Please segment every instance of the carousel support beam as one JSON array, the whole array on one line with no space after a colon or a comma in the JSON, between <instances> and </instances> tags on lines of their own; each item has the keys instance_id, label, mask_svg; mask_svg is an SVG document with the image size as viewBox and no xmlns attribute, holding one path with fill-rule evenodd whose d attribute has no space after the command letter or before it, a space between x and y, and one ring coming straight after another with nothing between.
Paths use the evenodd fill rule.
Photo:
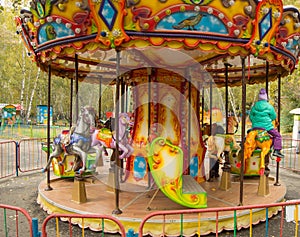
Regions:
<instances>
[{"instance_id":1,"label":"carousel support beam","mask_svg":"<svg viewBox=\"0 0 300 237\"><path fill-rule=\"evenodd\" d=\"M191 157L191 145L190 147L191 141L191 108L192 110L191 103L192 103L191 100L192 99L191 96L191 75L190 71L187 71L188 84L188 140L187 138L188 144L188 154L186 162L186 168L184 165L184 173L188 174L186 175L190 174L190 169L189 169Z\"/></svg>"},{"instance_id":2,"label":"carousel support beam","mask_svg":"<svg viewBox=\"0 0 300 237\"><path fill-rule=\"evenodd\" d=\"M120 51L116 49L116 56L117 60L116 65L116 84L115 111L115 130L116 134L115 143L116 143L115 154L114 175L115 185L114 190L115 188L115 208L112 213L115 214L121 214L122 212L119 207L119 194L120 190L119 173L120 162L119 155L119 115L120 107L119 103L120 91L120 79L119 75L120 71Z\"/></svg>"},{"instance_id":3,"label":"carousel support beam","mask_svg":"<svg viewBox=\"0 0 300 237\"><path fill-rule=\"evenodd\" d=\"M152 68L150 67L147 68L148 82L148 140L151 134L151 130L150 132L151 126L151 90L152 74ZM148 167L148 184L147 189L150 189L151 187L151 173L149 167L150 166L146 166Z\"/></svg>"},{"instance_id":4,"label":"carousel support beam","mask_svg":"<svg viewBox=\"0 0 300 237\"><path fill-rule=\"evenodd\" d=\"M102 76L100 76L99 79L99 94L98 109L98 118L101 119L102 109Z\"/></svg>"},{"instance_id":5,"label":"carousel support beam","mask_svg":"<svg viewBox=\"0 0 300 237\"><path fill-rule=\"evenodd\" d=\"M72 120L73 112L72 114L73 108L73 78L71 78L70 87L70 116L69 120L70 119L69 126L70 130L72 126Z\"/></svg>"},{"instance_id":6,"label":"carousel support beam","mask_svg":"<svg viewBox=\"0 0 300 237\"><path fill-rule=\"evenodd\" d=\"M277 128L279 133L280 131L280 123L281 115L280 117L281 111L281 74L279 74L278 77L278 126ZM281 184L279 182L279 164L281 160L278 156L276 159L276 180L274 184L276 186L280 186Z\"/></svg>"},{"instance_id":7,"label":"carousel support beam","mask_svg":"<svg viewBox=\"0 0 300 237\"><path fill-rule=\"evenodd\" d=\"M128 99L129 95L129 87L126 83L125 85L125 96L126 94L125 101L125 112L128 112L128 103L129 97Z\"/></svg>"},{"instance_id":8,"label":"carousel support beam","mask_svg":"<svg viewBox=\"0 0 300 237\"><path fill-rule=\"evenodd\" d=\"M232 65L228 63L224 63L225 67L225 107L226 123L226 134L228 134L228 68L231 67L232 67Z\"/></svg>"},{"instance_id":9,"label":"carousel support beam","mask_svg":"<svg viewBox=\"0 0 300 237\"><path fill-rule=\"evenodd\" d=\"M75 104L76 111L75 118L75 122L77 122L79 113L79 98L78 94L79 88L78 90L79 86L78 84L79 82L79 69L78 60L78 56L79 55L75 54L75 85L76 101L76 106Z\"/></svg>"},{"instance_id":10,"label":"carousel support beam","mask_svg":"<svg viewBox=\"0 0 300 237\"><path fill-rule=\"evenodd\" d=\"M223 171L219 188L222 190L227 191L231 188L231 180L230 169L229 152L225 151L225 162L223 167L222 168ZM226 123L226 134L228 134L228 67L231 67L232 65L228 63L225 63L225 70L226 68L225 75L225 105Z\"/></svg>"},{"instance_id":11,"label":"carousel support beam","mask_svg":"<svg viewBox=\"0 0 300 237\"><path fill-rule=\"evenodd\" d=\"M48 70L48 97L47 112L48 116L47 125L47 161L49 161L50 153L50 139L51 135L50 130L50 118L49 120L51 101L51 66L49 63ZM47 169L47 188L45 188L45 191L50 191L54 189L50 186L50 169Z\"/></svg>"},{"instance_id":12,"label":"carousel support beam","mask_svg":"<svg viewBox=\"0 0 300 237\"><path fill-rule=\"evenodd\" d=\"M126 111L125 106L125 79L124 81L122 77L121 79L121 113L124 113Z\"/></svg>"},{"instance_id":13,"label":"carousel support beam","mask_svg":"<svg viewBox=\"0 0 300 237\"><path fill-rule=\"evenodd\" d=\"M210 121L209 119L210 123L210 136L212 133L212 103L213 105L212 101L213 103L212 88L213 78L211 75L210 80L210 86L209 84L210 88L210 95L209 93L210 99Z\"/></svg>"},{"instance_id":14,"label":"carousel support beam","mask_svg":"<svg viewBox=\"0 0 300 237\"><path fill-rule=\"evenodd\" d=\"M269 63L267 60L266 65L266 91L268 95L269 93Z\"/></svg>"},{"instance_id":15,"label":"carousel support beam","mask_svg":"<svg viewBox=\"0 0 300 237\"><path fill-rule=\"evenodd\" d=\"M202 114L201 112L201 117L202 125L201 123L202 127L201 125L202 129L204 125L204 87L202 84L201 99L201 108Z\"/></svg>"},{"instance_id":16,"label":"carousel support beam","mask_svg":"<svg viewBox=\"0 0 300 237\"><path fill-rule=\"evenodd\" d=\"M243 206L243 197L244 189L243 191L244 181L244 144L245 140L246 118L246 86L245 67L245 57L241 58L242 70L242 128L241 137L242 135L241 142L241 159L240 178L240 196L239 205L242 206Z\"/></svg>"}]
</instances>

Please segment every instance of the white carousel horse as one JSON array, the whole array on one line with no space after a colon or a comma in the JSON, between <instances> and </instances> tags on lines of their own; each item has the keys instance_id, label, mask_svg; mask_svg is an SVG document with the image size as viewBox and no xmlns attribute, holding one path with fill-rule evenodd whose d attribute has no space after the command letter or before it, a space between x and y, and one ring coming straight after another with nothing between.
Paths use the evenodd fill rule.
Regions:
<instances>
[{"instance_id":1,"label":"white carousel horse","mask_svg":"<svg viewBox=\"0 0 300 237\"><path fill-rule=\"evenodd\" d=\"M121 159L130 157L134 150L130 143L128 139L128 132L127 128L132 125L129 115L126 113L120 113L119 116L119 140L118 145L119 149L122 153L119 158ZM92 136L92 141L91 145L94 146L100 145L104 147L105 148L116 148L116 138L114 137L116 133L116 131L111 131L111 130L107 128L104 128L95 130Z\"/></svg>"},{"instance_id":2,"label":"white carousel horse","mask_svg":"<svg viewBox=\"0 0 300 237\"><path fill-rule=\"evenodd\" d=\"M208 157L217 159L221 162L223 162L222 155L224 151L226 151L230 153L234 150L236 151L236 156L238 156L238 154L241 149L239 145L236 141L233 134L225 134L221 132L219 134L217 130L222 131L222 129L218 129L217 127L222 127L218 125L215 125L215 131L217 131L212 133L214 134L210 136L207 141L207 145Z\"/></svg>"},{"instance_id":3,"label":"white carousel horse","mask_svg":"<svg viewBox=\"0 0 300 237\"><path fill-rule=\"evenodd\" d=\"M79 170L79 173L83 173L86 168L85 166L87 158L87 154L96 153L96 159L94 167L90 167L94 169L102 153L102 147L92 146L91 143L91 135L95 128L95 110L90 107L85 107L81 109L81 113L77 122L76 127L66 134L59 134L59 136L54 139L53 146L53 151L50 155L46 166L42 169L42 173L43 172L47 171L50 165L53 158L58 157L64 152L64 159L60 164L62 163L67 155L74 155L81 160L76 163L82 162L82 166ZM78 169L79 164L76 164ZM74 171L78 171L75 169L74 167Z\"/></svg>"}]
</instances>

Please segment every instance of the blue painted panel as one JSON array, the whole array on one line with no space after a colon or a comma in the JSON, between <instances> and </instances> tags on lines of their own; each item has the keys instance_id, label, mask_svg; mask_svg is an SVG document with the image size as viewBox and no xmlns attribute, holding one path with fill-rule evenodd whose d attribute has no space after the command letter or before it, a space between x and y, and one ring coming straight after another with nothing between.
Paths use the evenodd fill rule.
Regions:
<instances>
[{"instance_id":1,"label":"blue painted panel","mask_svg":"<svg viewBox=\"0 0 300 237\"><path fill-rule=\"evenodd\" d=\"M143 179L147 172L146 167L147 169L147 166L145 158L140 156L136 156L134 160L134 164L133 171L134 178L139 179Z\"/></svg>"}]
</instances>

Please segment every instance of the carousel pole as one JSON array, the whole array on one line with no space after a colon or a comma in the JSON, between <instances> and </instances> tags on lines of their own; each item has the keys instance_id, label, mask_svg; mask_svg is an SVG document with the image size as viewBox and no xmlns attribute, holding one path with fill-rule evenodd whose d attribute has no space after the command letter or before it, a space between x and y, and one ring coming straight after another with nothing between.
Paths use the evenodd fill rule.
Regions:
<instances>
[{"instance_id":1,"label":"carousel pole","mask_svg":"<svg viewBox=\"0 0 300 237\"><path fill-rule=\"evenodd\" d=\"M246 87L245 68L245 57L241 58L242 62L241 61L242 65L242 128L241 137L242 135L241 142L241 159L240 178L240 199L239 206L243 206L243 193L244 175L244 151L245 133L245 129L246 111Z\"/></svg>"},{"instance_id":2,"label":"carousel pole","mask_svg":"<svg viewBox=\"0 0 300 237\"><path fill-rule=\"evenodd\" d=\"M228 67L231 67L232 65L228 63L224 63L225 67L225 102L226 100L225 104L225 108L226 122L226 134L228 134Z\"/></svg>"},{"instance_id":3,"label":"carousel pole","mask_svg":"<svg viewBox=\"0 0 300 237\"><path fill-rule=\"evenodd\" d=\"M79 88L78 81L79 77L79 73L78 66L79 68L78 61L78 56L79 55L75 54L75 85L76 101L76 106L75 104L76 108L75 121L77 123L79 111L79 102L78 93L79 89L77 88Z\"/></svg>"},{"instance_id":4,"label":"carousel pole","mask_svg":"<svg viewBox=\"0 0 300 237\"><path fill-rule=\"evenodd\" d=\"M120 165L119 152L119 115L120 107L119 103L120 91L120 80L119 76L120 58L120 51L116 49L116 60L117 58L116 65L116 84L115 111L115 135L116 133L115 140L116 146L115 151L115 155L114 160L115 158L114 171L114 175L115 185L114 189L115 193L115 208L112 213L115 214L121 214L122 212L119 207L119 193L120 189L119 180L119 169Z\"/></svg>"},{"instance_id":5,"label":"carousel pole","mask_svg":"<svg viewBox=\"0 0 300 237\"><path fill-rule=\"evenodd\" d=\"M269 93L269 63L267 60L266 65L266 91L268 95Z\"/></svg>"},{"instance_id":6,"label":"carousel pole","mask_svg":"<svg viewBox=\"0 0 300 237\"><path fill-rule=\"evenodd\" d=\"M50 130L50 115L51 97L51 66L49 63L48 68L48 98L47 113L48 117L47 124L47 157L47 161L49 161L50 153L50 135L51 137ZM47 169L47 188L45 188L45 191L50 191L54 189L50 186L50 169Z\"/></svg>"},{"instance_id":7,"label":"carousel pole","mask_svg":"<svg viewBox=\"0 0 300 237\"><path fill-rule=\"evenodd\" d=\"M147 67L148 84L148 138L150 138L151 130L150 132L151 126L151 94L151 90L152 74L152 68ZM150 189L151 187L151 172L149 166L148 167L148 187L146 188ZM149 142L151 142L150 140Z\"/></svg>"},{"instance_id":8,"label":"carousel pole","mask_svg":"<svg viewBox=\"0 0 300 237\"><path fill-rule=\"evenodd\" d=\"M100 82L99 85L99 94L98 109L98 115L99 119L101 118L102 106L101 108L102 102L102 76L100 76L99 81Z\"/></svg>"},{"instance_id":9,"label":"carousel pole","mask_svg":"<svg viewBox=\"0 0 300 237\"><path fill-rule=\"evenodd\" d=\"M184 171L182 171L186 174L189 174L189 170L191 155L191 145L190 147L191 141L191 77L190 68L187 68L185 71L185 78L187 78L188 84L188 104L187 125L187 135L188 133L187 142L188 146L187 147L187 159L184 159Z\"/></svg>"},{"instance_id":10,"label":"carousel pole","mask_svg":"<svg viewBox=\"0 0 300 237\"><path fill-rule=\"evenodd\" d=\"M201 98L201 99L202 114L201 115L202 127L203 129L204 123L204 101L205 103L204 98L204 92L205 92L204 88L204 84L203 83Z\"/></svg>"},{"instance_id":11,"label":"carousel pole","mask_svg":"<svg viewBox=\"0 0 300 237\"><path fill-rule=\"evenodd\" d=\"M72 126L72 122L73 112L72 114L73 108L73 78L71 78L70 87L70 119L69 126L70 130Z\"/></svg>"},{"instance_id":12,"label":"carousel pole","mask_svg":"<svg viewBox=\"0 0 300 237\"><path fill-rule=\"evenodd\" d=\"M279 74L278 77L278 126L277 128L279 133L280 131L280 123L281 115L280 117L281 107L281 74ZM276 159L276 183L275 181L274 186L280 186L281 184L279 182L279 163L281 160L278 156Z\"/></svg>"},{"instance_id":13,"label":"carousel pole","mask_svg":"<svg viewBox=\"0 0 300 237\"><path fill-rule=\"evenodd\" d=\"M224 151L225 158L225 162L222 168L222 170L223 170L221 179L220 188L222 190L227 191L231 188L230 175L230 170L229 151ZM226 125L226 134L228 134L228 67L231 67L232 65L228 63L224 63L225 67L225 107Z\"/></svg>"},{"instance_id":14,"label":"carousel pole","mask_svg":"<svg viewBox=\"0 0 300 237\"><path fill-rule=\"evenodd\" d=\"M209 93L210 99L210 121L209 119L210 123L210 135L212 135L212 101L213 103L212 89L213 77L210 77L210 86L209 84L210 88L210 95Z\"/></svg>"},{"instance_id":15,"label":"carousel pole","mask_svg":"<svg viewBox=\"0 0 300 237\"><path fill-rule=\"evenodd\" d=\"M121 113L124 113L126 111L125 108L125 79L124 81L122 76L121 81Z\"/></svg>"},{"instance_id":16,"label":"carousel pole","mask_svg":"<svg viewBox=\"0 0 300 237\"><path fill-rule=\"evenodd\" d=\"M125 84L125 96L126 94L125 101L125 112L128 112L128 102L129 88L127 84Z\"/></svg>"}]
</instances>

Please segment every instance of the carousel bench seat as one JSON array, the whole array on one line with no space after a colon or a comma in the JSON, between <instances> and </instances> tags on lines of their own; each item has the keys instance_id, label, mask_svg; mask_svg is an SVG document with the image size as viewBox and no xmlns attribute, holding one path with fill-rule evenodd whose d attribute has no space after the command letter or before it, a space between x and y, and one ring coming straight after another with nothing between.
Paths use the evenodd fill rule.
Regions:
<instances>
[{"instance_id":1,"label":"carousel bench seat","mask_svg":"<svg viewBox=\"0 0 300 237\"><path fill-rule=\"evenodd\" d=\"M183 178L182 193L206 193L206 192L201 186L192 176L188 175L183 175L182 178Z\"/></svg>"}]
</instances>

